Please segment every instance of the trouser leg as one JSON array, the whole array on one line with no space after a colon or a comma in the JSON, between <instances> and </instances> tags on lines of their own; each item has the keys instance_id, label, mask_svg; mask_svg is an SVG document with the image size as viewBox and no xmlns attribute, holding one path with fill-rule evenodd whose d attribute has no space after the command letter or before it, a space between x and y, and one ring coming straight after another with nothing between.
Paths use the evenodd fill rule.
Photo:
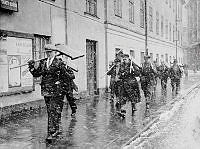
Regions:
<instances>
[{"instance_id":1,"label":"trouser leg","mask_svg":"<svg viewBox=\"0 0 200 149\"><path fill-rule=\"evenodd\" d=\"M69 94L66 96L69 104L72 111L72 113L76 113L77 106L75 102L75 99L74 99L72 94Z\"/></svg>"},{"instance_id":2,"label":"trouser leg","mask_svg":"<svg viewBox=\"0 0 200 149\"><path fill-rule=\"evenodd\" d=\"M63 107L64 102L63 104L63 98L65 97L61 96L60 96L58 97L53 98L53 102L52 103L53 107L52 109L54 118L53 116L53 119L54 123L55 131L59 131L59 127L61 124L61 115Z\"/></svg>"},{"instance_id":3,"label":"trouser leg","mask_svg":"<svg viewBox=\"0 0 200 149\"><path fill-rule=\"evenodd\" d=\"M56 131L55 130L53 126L52 112L51 107L51 97L44 97L45 102L47 111L48 124L47 129L48 134L52 134Z\"/></svg>"},{"instance_id":4,"label":"trouser leg","mask_svg":"<svg viewBox=\"0 0 200 149\"><path fill-rule=\"evenodd\" d=\"M59 130L59 125L61 122L61 116L63 105L63 96L58 96L60 97L45 97L45 102L47 107L48 119L48 133L51 134L52 134Z\"/></svg>"},{"instance_id":5,"label":"trouser leg","mask_svg":"<svg viewBox=\"0 0 200 149\"><path fill-rule=\"evenodd\" d=\"M180 79L177 79L176 82L176 93L177 95L180 88Z\"/></svg>"}]
</instances>

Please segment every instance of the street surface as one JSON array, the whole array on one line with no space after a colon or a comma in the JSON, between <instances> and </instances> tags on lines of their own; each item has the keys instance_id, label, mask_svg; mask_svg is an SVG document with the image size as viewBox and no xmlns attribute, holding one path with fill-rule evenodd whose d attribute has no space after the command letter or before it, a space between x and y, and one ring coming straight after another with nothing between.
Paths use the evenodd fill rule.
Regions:
<instances>
[{"instance_id":1,"label":"street surface","mask_svg":"<svg viewBox=\"0 0 200 149\"><path fill-rule=\"evenodd\" d=\"M142 98L142 102L137 105L137 110L134 117L131 116L131 106L129 102L126 106L127 112L125 120L122 120L115 116L114 105L110 103L109 96L100 98L96 97L81 100L77 101L78 109L76 119L72 119L70 115L71 113L71 109L64 106L62 117L62 133L56 141L51 144L46 144L45 140L47 133L47 117L45 109L40 110L28 111L24 114L12 117L0 125L0 149L36 149L57 148L62 149L66 148L73 149L101 149L105 148L112 149L117 149L119 148L145 126L149 118L144 115L145 107L144 98ZM193 112L197 115L197 107L199 107L199 103L195 103L195 98L189 102L192 104L185 104L185 107L180 112L175 119L175 124L171 127L174 134L169 134L163 139L165 133L149 142L153 148L163 148L162 143L169 139L172 135L174 139L169 140L169 144L166 144L166 149L171 144L177 143L177 134L180 138L182 134L187 137L187 131L184 127L189 126L190 122L194 121L195 119ZM160 81L158 81L156 96L151 105L151 117L155 117L154 113L160 108L170 101L172 100L170 83L168 86L167 97L162 97L160 86ZM192 73L187 81L184 77L181 84L181 91L184 91L194 84L200 81L200 74L194 74ZM194 129L193 133L198 134L199 129ZM180 126L180 129L175 128L176 125ZM184 126L183 122L187 122L187 125ZM157 139L161 139L158 145ZM185 142L184 137L181 141ZM197 98L200 93L198 91ZM141 93L143 97L142 90ZM178 145L173 147L178 147Z\"/></svg>"},{"instance_id":2,"label":"street surface","mask_svg":"<svg viewBox=\"0 0 200 149\"><path fill-rule=\"evenodd\" d=\"M136 146L135 144L135 149L199 149L200 147L200 99L199 101L200 93L200 88L198 87L197 89L193 90L193 92L186 97L188 98L185 98L184 103L178 111L172 118L165 126L166 127L161 127L157 132L152 135L148 136L142 143Z\"/></svg>"}]
</instances>

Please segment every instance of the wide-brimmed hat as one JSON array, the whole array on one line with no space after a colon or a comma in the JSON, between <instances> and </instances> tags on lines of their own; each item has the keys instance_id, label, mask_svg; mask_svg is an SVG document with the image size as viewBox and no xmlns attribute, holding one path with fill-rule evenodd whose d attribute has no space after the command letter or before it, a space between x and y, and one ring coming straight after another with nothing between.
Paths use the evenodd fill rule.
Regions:
<instances>
[{"instance_id":1,"label":"wide-brimmed hat","mask_svg":"<svg viewBox=\"0 0 200 149\"><path fill-rule=\"evenodd\" d=\"M48 51L56 51L57 49L55 45L51 44L47 44L44 46L44 50L45 52Z\"/></svg>"},{"instance_id":2,"label":"wide-brimmed hat","mask_svg":"<svg viewBox=\"0 0 200 149\"><path fill-rule=\"evenodd\" d=\"M116 55L123 54L123 50L121 48L120 50L116 52Z\"/></svg>"},{"instance_id":3,"label":"wide-brimmed hat","mask_svg":"<svg viewBox=\"0 0 200 149\"><path fill-rule=\"evenodd\" d=\"M151 56L147 55L145 55L144 58L147 59L151 58Z\"/></svg>"},{"instance_id":4,"label":"wide-brimmed hat","mask_svg":"<svg viewBox=\"0 0 200 149\"><path fill-rule=\"evenodd\" d=\"M124 53L123 58L129 58L129 54L125 54Z\"/></svg>"}]
</instances>

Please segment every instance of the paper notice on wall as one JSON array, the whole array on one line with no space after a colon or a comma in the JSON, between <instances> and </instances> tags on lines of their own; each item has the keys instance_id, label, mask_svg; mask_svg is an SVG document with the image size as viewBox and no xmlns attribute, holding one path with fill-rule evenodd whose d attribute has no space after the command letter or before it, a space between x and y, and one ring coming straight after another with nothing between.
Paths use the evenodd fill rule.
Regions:
<instances>
[{"instance_id":1,"label":"paper notice on wall","mask_svg":"<svg viewBox=\"0 0 200 149\"><path fill-rule=\"evenodd\" d=\"M29 72L28 65L21 67L21 85L22 87L26 86L30 86L33 85L33 78L31 73ZM30 55L24 55L22 56L21 57L21 63L24 64L28 62L28 61L32 59L32 56Z\"/></svg>"},{"instance_id":2,"label":"paper notice on wall","mask_svg":"<svg viewBox=\"0 0 200 149\"><path fill-rule=\"evenodd\" d=\"M21 78L20 75L20 66L19 68L11 69L9 69L9 87L15 87L20 86L21 79L19 78ZM20 61L21 63L20 56L18 55L10 55L8 56L8 60L9 68L11 68L17 66L21 64Z\"/></svg>"},{"instance_id":3,"label":"paper notice on wall","mask_svg":"<svg viewBox=\"0 0 200 149\"><path fill-rule=\"evenodd\" d=\"M8 90L8 66L6 65L0 65L0 92L7 92Z\"/></svg>"},{"instance_id":4,"label":"paper notice on wall","mask_svg":"<svg viewBox=\"0 0 200 149\"><path fill-rule=\"evenodd\" d=\"M7 63L8 65L7 56L7 50L4 49L4 43L5 43L4 41L0 41L0 92L7 92L8 90L8 67Z\"/></svg>"}]
</instances>

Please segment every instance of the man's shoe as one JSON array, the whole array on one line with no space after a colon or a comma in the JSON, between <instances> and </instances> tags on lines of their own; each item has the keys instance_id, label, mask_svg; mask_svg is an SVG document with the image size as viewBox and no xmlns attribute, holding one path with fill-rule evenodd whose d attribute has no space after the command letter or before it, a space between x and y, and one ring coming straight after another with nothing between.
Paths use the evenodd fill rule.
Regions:
<instances>
[{"instance_id":1,"label":"man's shoe","mask_svg":"<svg viewBox=\"0 0 200 149\"><path fill-rule=\"evenodd\" d=\"M72 112L71 117L74 118L76 117L76 112Z\"/></svg>"},{"instance_id":2,"label":"man's shoe","mask_svg":"<svg viewBox=\"0 0 200 149\"><path fill-rule=\"evenodd\" d=\"M47 143L51 144L53 140L53 139L52 135L48 135L50 136L47 136L46 141Z\"/></svg>"}]
</instances>

